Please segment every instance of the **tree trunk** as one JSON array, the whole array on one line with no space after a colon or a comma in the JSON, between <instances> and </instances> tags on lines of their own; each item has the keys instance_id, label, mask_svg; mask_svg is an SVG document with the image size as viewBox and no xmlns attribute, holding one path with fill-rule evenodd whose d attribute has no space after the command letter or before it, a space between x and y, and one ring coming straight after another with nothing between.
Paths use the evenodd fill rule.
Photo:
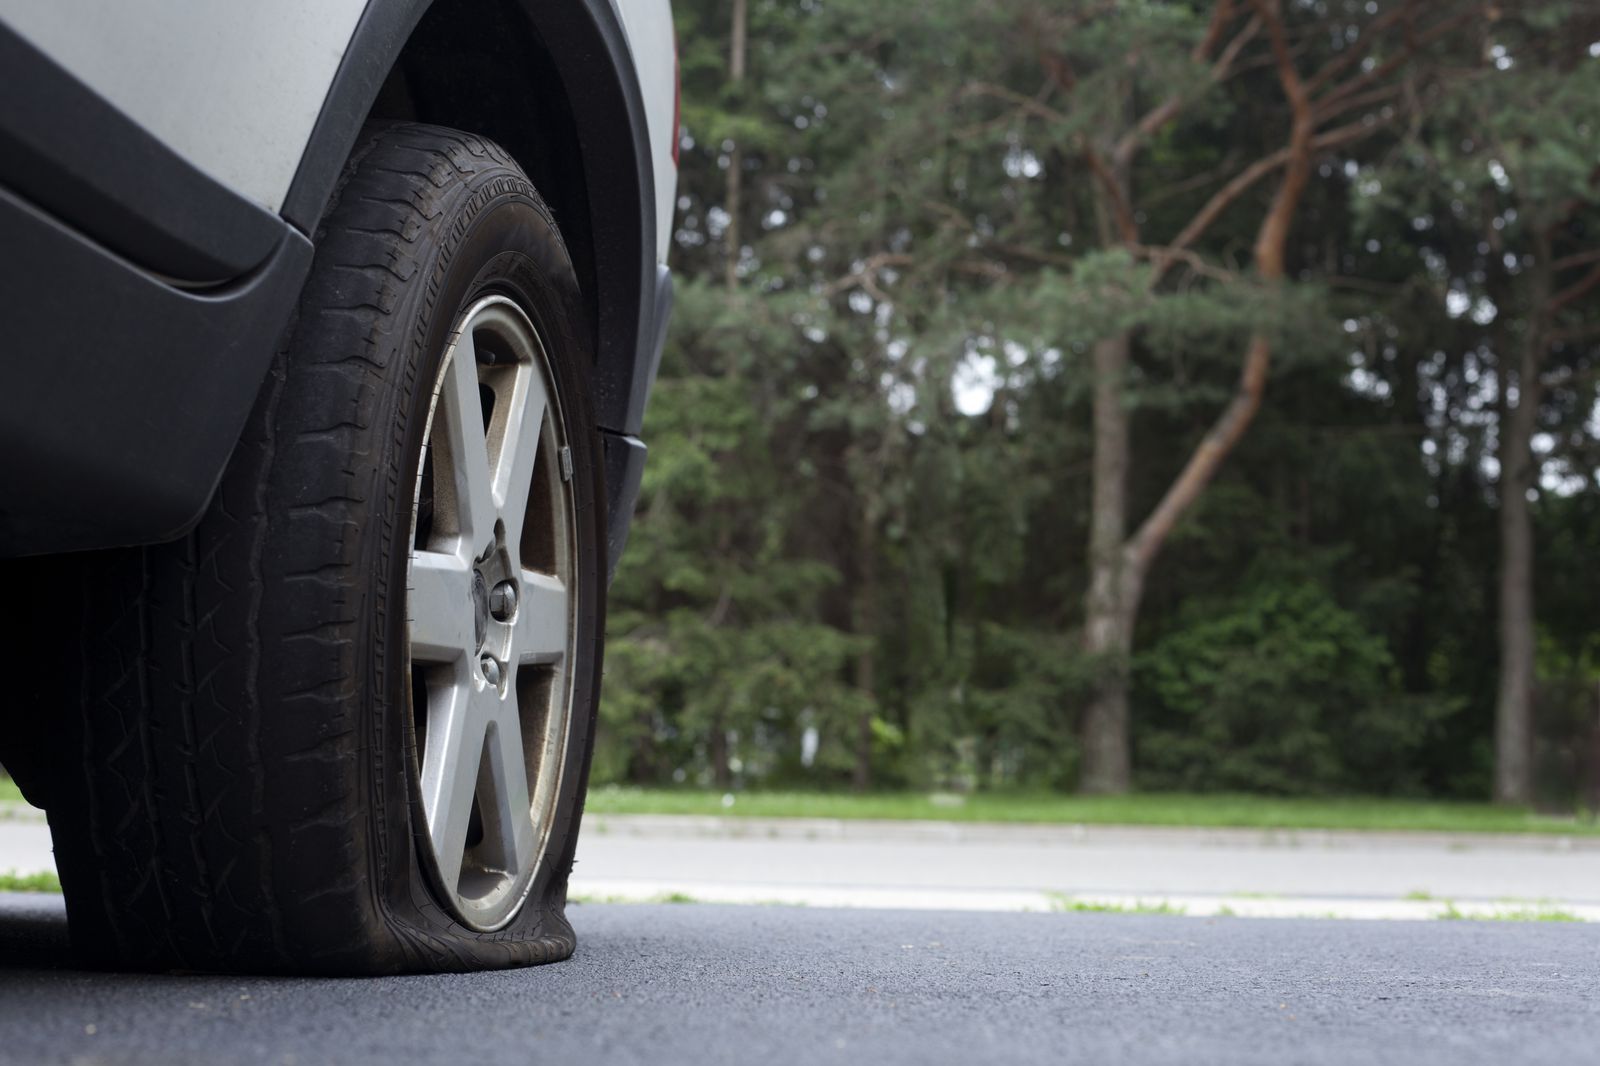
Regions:
<instances>
[{"instance_id":1,"label":"tree trunk","mask_svg":"<svg viewBox=\"0 0 1600 1066\"><path fill-rule=\"evenodd\" d=\"M710 733L710 756L714 785L719 789L725 790L731 787L732 781L729 760L728 738L726 728L720 713L712 719Z\"/></svg>"},{"instance_id":2,"label":"tree trunk","mask_svg":"<svg viewBox=\"0 0 1600 1066\"><path fill-rule=\"evenodd\" d=\"M1537 470L1532 451L1541 391L1540 375L1545 339L1545 315L1551 286L1548 241L1536 253L1538 262L1530 282L1535 311L1528 324L1529 333L1518 364L1516 405L1511 407L1508 395L1502 395L1503 416L1499 437L1500 481L1499 679L1495 723L1494 799L1501 803L1525 805L1533 800L1532 772L1535 681L1535 613L1533 589L1534 548L1531 510L1528 495L1535 486Z\"/></svg>"},{"instance_id":3,"label":"tree trunk","mask_svg":"<svg viewBox=\"0 0 1600 1066\"><path fill-rule=\"evenodd\" d=\"M872 781L872 759L874 735L872 726L874 715L871 709L863 709L857 722L856 755L852 776L852 789L859 793L869 791ZM873 682L874 663L872 651L864 651L857 660L856 685L863 688Z\"/></svg>"},{"instance_id":4,"label":"tree trunk","mask_svg":"<svg viewBox=\"0 0 1600 1066\"><path fill-rule=\"evenodd\" d=\"M1086 794L1119 794L1127 792L1131 784L1130 723L1128 661L1132 651L1132 628L1136 609L1126 601L1136 595L1123 586L1111 602L1091 604L1088 615L1084 650L1099 660L1096 685L1084 709L1081 727L1082 765L1078 790Z\"/></svg>"},{"instance_id":5,"label":"tree trunk","mask_svg":"<svg viewBox=\"0 0 1600 1066\"><path fill-rule=\"evenodd\" d=\"M1584 771L1584 779L1586 783L1583 799L1583 808L1592 814L1600 811L1600 679L1597 679L1590 694L1593 698L1594 715L1592 719L1587 748Z\"/></svg>"},{"instance_id":6,"label":"tree trunk","mask_svg":"<svg viewBox=\"0 0 1600 1066\"><path fill-rule=\"evenodd\" d=\"M1271 359L1271 343L1259 333L1247 344L1236 393L1133 537L1123 543L1126 519L1125 487L1129 447L1122 389L1128 361L1129 337L1105 339L1095 347L1095 403L1094 489L1085 636L1086 651L1100 658L1102 674L1083 719L1083 768L1079 786L1085 792L1124 792L1130 784L1127 664L1144 580L1176 523L1199 499L1259 411ZM1311 95L1294 66L1293 54L1277 6L1258 0L1255 6L1270 35L1281 84L1292 113L1283 179L1258 230L1252 256L1259 276L1271 284L1285 280L1288 236L1312 170L1316 122ZM1132 155L1118 154L1115 167L1091 166L1103 191L1097 202L1103 239L1118 232L1124 245L1138 242L1137 213L1132 207L1127 167ZM1205 227L1198 215L1175 242L1184 246L1194 226Z\"/></svg>"},{"instance_id":7,"label":"tree trunk","mask_svg":"<svg viewBox=\"0 0 1600 1066\"><path fill-rule=\"evenodd\" d=\"M853 790L864 793L871 787L874 734L877 635L878 631L876 509L869 497L858 516L857 543L857 581L854 627L857 634L865 642L855 662L855 687L871 702L861 712L857 722L856 755L852 779Z\"/></svg>"},{"instance_id":8,"label":"tree trunk","mask_svg":"<svg viewBox=\"0 0 1600 1066\"><path fill-rule=\"evenodd\" d=\"M1500 676L1496 710L1494 798L1498 803L1527 804L1532 798L1532 740L1535 644L1532 581L1533 553L1531 517L1526 492L1530 482L1524 471L1532 462L1515 456L1528 448L1524 437L1519 448L1516 440L1503 441L1499 523L1501 544L1499 626ZM1519 422L1523 406L1520 402L1510 421Z\"/></svg>"},{"instance_id":9,"label":"tree trunk","mask_svg":"<svg viewBox=\"0 0 1600 1066\"><path fill-rule=\"evenodd\" d=\"M741 234L743 159L741 146L735 141L730 152L726 189L726 208L729 218L725 234L726 257L724 266L726 288L731 291L737 287L739 263L742 257L742 239ZM730 84L737 87L743 83L746 72L748 0L733 0L729 73Z\"/></svg>"},{"instance_id":10,"label":"tree trunk","mask_svg":"<svg viewBox=\"0 0 1600 1066\"><path fill-rule=\"evenodd\" d=\"M725 286L731 292L736 289L738 280L737 270L742 250L742 243L740 226L742 190L742 153L736 141L730 153L726 190L726 206L729 216L725 237ZM747 22L747 0L733 0L729 70L729 83L736 88L742 84L746 70ZM713 777L716 787L723 789L731 787L727 730L719 713L711 723L710 749ZM737 375L739 368L737 358L730 358L729 375Z\"/></svg>"},{"instance_id":11,"label":"tree trunk","mask_svg":"<svg viewBox=\"0 0 1600 1066\"><path fill-rule=\"evenodd\" d=\"M654 725L652 712L645 711L636 719L634 740L629 760L628 776L631 783L646 787L661 784L661 779L654 738Z\"/></svg>"},{"instance_id":12,"label":"tree trunk","mask_svg":"<svg viewBox=\"0 0 1600 1066\"><path fill-rule=\"evenodd\" d=\"M1097 681L1082 714L1080 730L1081 755L1080 790L1089 793L1120 793L1129 789L1130 771L1127 658L1130 653L1136 598L1124 546L1126 526L1126 487L1129 459L1128 415L1124 393L1131 338L1123 334L1097 341L1093 350L1094 368L1092 498L1088 560L1089 582L1085 600L1084 651L1096 660Z\"/></svg>"}]
</instances>

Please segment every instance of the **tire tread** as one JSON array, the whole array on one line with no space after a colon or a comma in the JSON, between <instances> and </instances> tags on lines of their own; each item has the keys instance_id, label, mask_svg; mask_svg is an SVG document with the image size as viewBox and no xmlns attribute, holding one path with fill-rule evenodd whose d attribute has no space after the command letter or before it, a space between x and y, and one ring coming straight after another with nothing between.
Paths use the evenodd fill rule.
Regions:
<instances>
[{"instance_id":1,"label":"tire tread","mask_svg":"<svg viewBox=\"0 0 1600 1066\"><path fill-rule=\"evenodd\" d=\"M405 445L405 425L378 432L389 390L415 388L415 362L398 356L421 339L396 337L396 312L426 270L424 300L437 299L439 266L426 239L473 178L485 189L524 179L504 151L480 137L405 124L372 130L357 150L318 236L315 262L296 315L208 512L192 532L174 544L103 554L84 567L78 798L51 807L74 945L89 961L142 968L297 970L464 969L552 960L572 952L570 928L557 913L548 933L465 937L426 897L413 900L440 932L389 915L377 877L394 860L367 821L382 821L384 795L362 770L358 680L384 671L359 660L369 622L387 613L383 583L370 581L372 530L388 542L405 536L393 517L403 489L387 457Z\"/></svg>"}]
</instances>

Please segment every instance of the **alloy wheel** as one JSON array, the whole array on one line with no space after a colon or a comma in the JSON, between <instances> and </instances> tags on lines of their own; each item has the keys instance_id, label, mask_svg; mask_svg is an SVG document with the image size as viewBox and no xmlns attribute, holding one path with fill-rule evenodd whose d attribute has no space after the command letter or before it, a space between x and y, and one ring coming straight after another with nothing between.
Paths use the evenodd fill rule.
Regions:
<instances>
[{"instance_id":1,"label":"alloy wheel","mask_svg":"<svg viewBox=\"0 0 1600 1066\"><path fill-rule=\"evenodd\" d=\"M467 308L446 353L437 379L414 498L412 545L408 568L408 649L420 809L419 846L445 903L463 923L482 932L502 928L514 918L544 860L571 723L576 538L570 457L548 358L531 321L510 298L489 295Z\"/></svg>"}]
</instances>

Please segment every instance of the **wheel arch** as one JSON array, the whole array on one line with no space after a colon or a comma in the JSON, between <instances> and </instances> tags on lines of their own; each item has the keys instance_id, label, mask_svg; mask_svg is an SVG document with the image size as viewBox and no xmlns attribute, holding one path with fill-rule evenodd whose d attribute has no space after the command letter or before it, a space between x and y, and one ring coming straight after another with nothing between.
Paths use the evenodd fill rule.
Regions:
<instances>
[{"instance_id":1,"label":"wheel arch","mask_svg":"<svg viewBox=\"0 0 1600 1066\"><path fill-rule=\"evenodd\" d=\"M552 208L578 273L596 357L595 394L597 421L605 431L637 435L670 293L658 270L655 255L655 184L647 121L626 33L612 0L372 0L355 31L283 206L283 216L308 235L316 231L363 124L382 119L416 120L476 133L500 143L523 167Z\"/></svg>"}]
</instances>

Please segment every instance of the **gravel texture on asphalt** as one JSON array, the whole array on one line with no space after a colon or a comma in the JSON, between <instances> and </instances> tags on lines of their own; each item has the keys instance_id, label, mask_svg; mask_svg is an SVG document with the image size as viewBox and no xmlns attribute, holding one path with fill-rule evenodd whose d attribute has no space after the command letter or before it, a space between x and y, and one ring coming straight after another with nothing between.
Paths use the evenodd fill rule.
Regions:
<instances>
[{"instance_id":1,"label":"gravel texture on asphalt","mask_svg":"<svg viewBox=\"0 0 1600 1066\"><path fill-rule=\"evenodd\" d=\"M1600 926L1550 923L1264 921L1105 914L991 914L683 905L575 905L580 951L571 962L528 970L459 976L339 980L83 973L64 968L65 922L56 898L0 895L0 1062L402 1063L897 1064L964 1063L1568 1063L1592 1061L1600 1042Z\"/></svg>"}]
</instances>

